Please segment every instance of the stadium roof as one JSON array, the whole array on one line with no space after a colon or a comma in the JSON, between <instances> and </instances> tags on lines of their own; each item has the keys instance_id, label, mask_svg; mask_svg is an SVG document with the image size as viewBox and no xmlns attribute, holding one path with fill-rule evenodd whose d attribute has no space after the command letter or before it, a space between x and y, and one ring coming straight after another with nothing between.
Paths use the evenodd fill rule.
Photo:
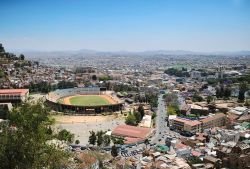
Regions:
<instances>
[{"instance_id":1,"label":"stadium roof","mask_svg":"<svg viewBox=\"0 0 250 169\"><path fill-rule=\"evenodd\" d=\"M9 95L14 94L16 94L25 95L28 91L29 93L29 89L0 89L0 95L4 95L9 94Z\"/></svg>"}]
</instances>

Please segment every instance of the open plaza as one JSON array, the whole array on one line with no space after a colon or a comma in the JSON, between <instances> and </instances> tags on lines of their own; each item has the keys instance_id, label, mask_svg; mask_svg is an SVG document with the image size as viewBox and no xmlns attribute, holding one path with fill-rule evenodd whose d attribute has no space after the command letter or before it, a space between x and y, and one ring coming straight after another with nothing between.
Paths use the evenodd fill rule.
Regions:
<instances>
[{"instance_id":1,"label":"open plaza","mask_svg":"<svg viewBox=\"0 0 250 169\"><path fill-rule=\"evenodd\" d=\"M69 131L75 135L75 140L79 140L81 145L85 145L88 144L89 136L90 135L89 131L94 131L96 132L102 130L102 131L106 131L110 130L111 131L118 126L122 124L124 124L124 118L122 117L118 117L114 115L104 116L77 116L57 115L52 117L56 120L56 124L54 126L56 130L65 129Z\"/></svg>"}]
</instances>

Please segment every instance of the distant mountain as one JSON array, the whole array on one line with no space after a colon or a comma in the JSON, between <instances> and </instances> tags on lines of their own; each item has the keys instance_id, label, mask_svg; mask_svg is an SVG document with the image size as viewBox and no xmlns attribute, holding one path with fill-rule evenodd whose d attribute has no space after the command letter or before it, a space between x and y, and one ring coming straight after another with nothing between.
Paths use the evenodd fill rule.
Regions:
<instances>
[{"instance_id":1,"label":"distant mountain","mask_svg":"<svg viewBox=\"0 0 250 169\"><path fill-rule=\"evenodd\" d=\"M134 55L139 56L144 56L163 55L171 55L175 56L182 55L210 55L237 56L248 56L250 55L250 51L245 51L225 52L199 52L180 50L159 50L143 51L139 52L121 51L116 51L112 52L108 51L100 51L85 49L80 49L82 50L68 51L32 51L14 52L18 54L22 53L29 58L45 57L65 57L84 56L116 56L114 55L122 56L120 55L126 56L130 56Z\"/></svg>"},{"instance_id":2,"label":"distant mountain","mask_svg":"<svg viewBox=\"0 0 250 169\"><path fill-rule=\"evenodd\" d=\"M250 51L236 51L234 52L211 52L211 54L216 55L221 55L236 56L245 56L250 55Z\"/></svg>"}]
</instances>

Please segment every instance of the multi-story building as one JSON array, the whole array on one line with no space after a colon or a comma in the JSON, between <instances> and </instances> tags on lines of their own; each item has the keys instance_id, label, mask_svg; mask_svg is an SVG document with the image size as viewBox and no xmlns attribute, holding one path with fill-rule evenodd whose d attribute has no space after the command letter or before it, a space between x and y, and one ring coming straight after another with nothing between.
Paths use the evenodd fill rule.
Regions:
<instances>
[{"instance_id":1,"label":"multi-story building","mask_svg":"<svg viewBox=\"0 0 250 169\"><path fill-rule=\"evenodd\" d=\"M182 131L186 131L192 133L196 133L201 131L201 122L200 122L197 120L192 120L181 118L175 118L174 120L173 118L173 123L172 123L174 128Z\"/></svg>"},{"instance_id":2,"label":"multi-story building","mask_svg":"<svg viewBox=\"0 0 250 169\"><path fill-rule=\"evenodd\" d=\"M192 133L194 134L198 132L201 132L201 130L207 129L215 127L220 127L225 125L226 121L226 115L222 113L219 113L201 120L191 120L183 118L180 118L178 117L172 120L172 125L175 129L183 131L187 131Z\"/></svg>"},{"instance_id":3,"label":"multi-story building","mask_svg":"<svg viewBox=\"0 0 250 169\"><path fill-rule=\"evenodd\" d=\"M216 127L220 127L225 125L226 121L226 115L222 113L219 113L214 115L201 120L199 121L201 121L203 130L206 129Z\"/></svg>"}]
</instances>

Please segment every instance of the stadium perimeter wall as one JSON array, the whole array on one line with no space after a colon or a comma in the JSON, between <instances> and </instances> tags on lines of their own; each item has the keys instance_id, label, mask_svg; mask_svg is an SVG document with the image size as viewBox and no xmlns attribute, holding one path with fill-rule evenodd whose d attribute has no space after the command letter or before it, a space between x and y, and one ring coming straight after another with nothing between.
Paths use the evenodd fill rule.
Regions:
<instances>
[{"instance_id":1,"label":"stadium perimeter wall","mask_svg":"<svg viewBox=\"0 0 250 169\"><path fill-rule=\"evenodd\" d=\"M102 105L92 106L86 106L70 105L62 103L59 103L58 100L65 97L77 95L98 95L110 93L105 90L107 89L99 88L71 88L69 89L63 89L48 93L46 96L46 104L54 110L56 111L63 112L69 114L100 114L106 112L114 112L122 110L123 106L123 102L119 102L115 104Z\"/></svg>"}]
</instances>

